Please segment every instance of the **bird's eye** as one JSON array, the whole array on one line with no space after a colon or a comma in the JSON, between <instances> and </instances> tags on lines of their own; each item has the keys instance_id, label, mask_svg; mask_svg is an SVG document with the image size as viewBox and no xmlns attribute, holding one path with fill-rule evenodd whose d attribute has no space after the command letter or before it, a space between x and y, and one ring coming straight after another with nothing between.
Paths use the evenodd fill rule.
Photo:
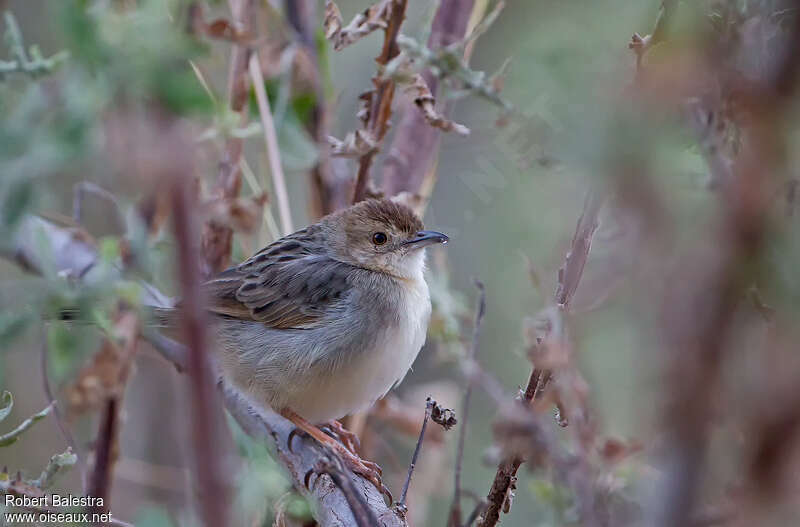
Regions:
<instances>
[{"instance_id":1,"label":"bird's eye","mask_svg":"<svg viewBox=\"0 0 800 527\"><path fill-rule=\"evenodd\" d=\"M386 234L382 232L377 232L372 235L372 240L375 245L381 245L385 244L388 240L388 238Z\"/></svg>"}]
</instances>

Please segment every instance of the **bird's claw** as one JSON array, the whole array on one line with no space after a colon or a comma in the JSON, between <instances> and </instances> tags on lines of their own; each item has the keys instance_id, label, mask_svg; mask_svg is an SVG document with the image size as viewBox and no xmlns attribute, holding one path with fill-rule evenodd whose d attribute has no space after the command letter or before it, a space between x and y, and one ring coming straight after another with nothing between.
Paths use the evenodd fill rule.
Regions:
<instances>
[{"instance_id":1,"label":"bird's claw","mask_svg":"<svg viewBox=\"0 0 800 527\"><path fill-rule=\"evenodd\" d=\"M295 428L289 432L287 439L287 446L290 452L295 453L292 446L292 442L295 436L308 436L305 432L298 428Z\"/></svg>"},{"instance_id":2,"label":"bird's claw","mask_svg":"<svg viewBox=\"0 0 800 527\"><path fill-rule=\"evenodd\" d=\"M326 425L324 429L328 434L341 443L351 452L356 455L359 454L361 447L360 440L356 434L348 430L337 420L333 420Z\"/></svg>"}]
</instances>

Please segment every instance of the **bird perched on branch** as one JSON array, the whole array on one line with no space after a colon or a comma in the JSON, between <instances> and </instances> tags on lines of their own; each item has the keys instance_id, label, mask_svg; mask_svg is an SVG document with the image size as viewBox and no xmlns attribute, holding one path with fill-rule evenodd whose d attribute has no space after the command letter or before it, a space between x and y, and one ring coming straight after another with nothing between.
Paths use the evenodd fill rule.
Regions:
<instances>
[{"instance_id":1,"label":"bird perched on branch","mask_svg":"<svg viewBox=\"0 0 800 527\"><path fill-rule=\"evenodd\" d=\"M409 207L387 200L367 200L327 216L316 223L276 241L239 265L226 270L204 285L209 308L214 320L217 349L214 358L223 380L243 392L252 402L272 408L294 422L296 426L337 451L353 470L380 484L379 469L321 431L316 425L333 421L339 434L347 434L335 420L371 405L405 377L425 341L431 309L429 290L424 278L424 247L449 241L446 234L425 230L421 221ZM168 310L160 313L174 325L177 310Z\"/></svg>"}]
</instances>

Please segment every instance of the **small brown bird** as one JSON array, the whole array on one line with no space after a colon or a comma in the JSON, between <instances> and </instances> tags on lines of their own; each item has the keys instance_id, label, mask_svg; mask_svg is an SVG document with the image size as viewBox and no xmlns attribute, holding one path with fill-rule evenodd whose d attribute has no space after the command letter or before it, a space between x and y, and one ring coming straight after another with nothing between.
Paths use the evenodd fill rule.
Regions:
<instances>
[{"instance_id":1,"label":"small brown bird","mask_svg":"<svg viewBox=\"0 0 800 527\"><path fill-rule=\"evenodd\" d=\"M224 381L240 390L254 403L278 411L316 439L336 449L353 469L380 483L376 465L361 460L314 426L332 421L340 436L349 434L334 420L368 407L404 378L424 343L431 310L429 291L424 276L424 247L449 241L443 233L424 230L422 222L409 207L387 200L367 200L323 218L318 222L272 243L241 264L224 271L205 285L210 310L215 316L217 342L215 360Z\"/></svg>"}]
</instances>

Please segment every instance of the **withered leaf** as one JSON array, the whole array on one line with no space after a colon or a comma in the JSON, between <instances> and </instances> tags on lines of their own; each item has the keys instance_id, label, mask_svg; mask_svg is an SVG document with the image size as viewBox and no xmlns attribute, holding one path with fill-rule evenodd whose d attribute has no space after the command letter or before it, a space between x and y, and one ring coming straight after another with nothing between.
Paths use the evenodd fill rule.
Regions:
<instances>
[{"instance_id":1,"label":"withered leaf","mask_svg":"<svg viewBox=\"0 0 800 527\"><path fill-rule=\"evenodd\" d=\"M326 38L334 43L334 49L338 51L368 35L378 29L385 29L388 25L388 19L391 12L390 6L393 0L382 0L371 6L355 16L347 26L342 27L342 19L340 10L333 0L326 0L324 26Z\"/></svg>"},{"instance_id":2,"label":"withered leaf","mask_svg":"<svg viewBox=\"0 0 800 527\"><path fill-rule=\"evenodd\" d=\"M250 233L260 224L264 206L267 201L267 194L263 193L255 196L242 198L219 198L208 201L205 206L209 221L215 225L228 227L237 232Z\"/></svg>"},{"instance_id":3,"label":"withered leaf","mask_svg":"<svg viewBox=\"0 0 800 527\"><path fill-rule=\"evenodd\" d=\"M349 132L342 141L332 136L328 136L328 142L331 146L331 155L341 157L360 157L368 153L377 149L377 145L373 137L365 130L357 130L354 132Z\"/></svg>"},{"instance_id":4,"label":"withered leaf","mask_svg":"<svg viewBox=\"0 0 800 527\"><path fill-rule=\"evenodd\" d=\"M471 132L466 126L450 120L441 115L435 108L435 99L421 74L415 74L411 79L410 83L405 86L404 91L413 98L414 102L420 110L428 123L432 126L447 132L452 131L462 135L467 135Z\"/></svg>"},{"instance_id":5,"label":"withered leaf","mask_svg":"<svg viewBox=\"0 0 800 527\"><path fill-rule=\"evenodd\" d=\"M138 316L133 312L123 308L119 308L114 324L112 335L105 339L100 350L92 358L89 364L80 371L76 380L66 391L71 413L79 413L96 408L107 398L120 396L123 390L131 367L133 355L135 351L139 325Z\"/></svg>"}]
</instances>

